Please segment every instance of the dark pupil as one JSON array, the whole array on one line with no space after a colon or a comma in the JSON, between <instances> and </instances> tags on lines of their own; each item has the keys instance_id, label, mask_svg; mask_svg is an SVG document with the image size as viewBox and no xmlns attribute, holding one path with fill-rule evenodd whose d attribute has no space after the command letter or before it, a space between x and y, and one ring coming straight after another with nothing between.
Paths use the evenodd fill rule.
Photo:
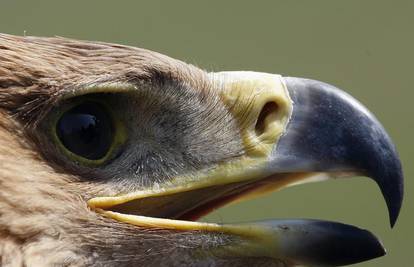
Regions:
<instances>
[{"instance_id":1,"label":"dark pupil","mask_svg":"<svg viewBox=\"0 0 414 267\"><path fill-rule=\"evenodd\" d=\"M103 158L107 153L113 141L113 127L109 116L105 110L100 104L93 102L85 102L75 107L64 113L57 123L57 134L63 145L70 151L78 155L91 160L95 160Z\"/></svg>"}]
</instances>

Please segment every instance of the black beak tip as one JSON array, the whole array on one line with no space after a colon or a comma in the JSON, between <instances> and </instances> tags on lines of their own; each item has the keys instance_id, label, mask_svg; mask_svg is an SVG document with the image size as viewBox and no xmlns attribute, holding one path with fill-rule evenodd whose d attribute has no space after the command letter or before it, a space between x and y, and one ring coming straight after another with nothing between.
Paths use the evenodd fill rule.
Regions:
<instances>
[{"instance_id":1,"label":"black beak tip","mask_svg":"<svg viewBox=\"0 0 414 267\"><path fill-rule=\"evenodd\" d=\"M365 252L359 256L361 256L361 260L368 260L376 258L381 257L387 254L386 250L380 240L374 235L370 232L364 229L366 238L367 241L363 249L361 246L361 249Z\"/></svg>"},{"instance_id":2,"label":"black beak tip","mask_svg":"<svg viewBox=\"0 0 414 267\"><path fill-rule=\"evenodd\" d=\"M368 231L352 226L342 225L342 237L337 236L329 242L330 249L327 248L325 252L329 252L329 255L325 255L325 263L331 266L340 266L353 264L381 257L386 255L386 251L380 240L375 235Z\"/></svg>"},{"instance_id":3,"label":"black beak tip","mask_svg":"<svg viewBox=\"0 0 414 267\"><path fill-rule=\"evenodd\" d=\"M377 181L377 182L383 194L388 208L390 224L391 228L393 228L394 227L399 216L402 205L404 191L402 179L402 174L399 174L395 180L400 181L392 186L388 186L383 184L380 184L382 183Z\"/></svg>"},{"instance_id":4,"label":"black beak tip","mask_svg":"<svg viewBox=\"0 0 414 267\"><path fill-rule=\"evenodd\" d=\"M380 257L385 255L386 251L380 240L374 234L367 230L350 225L334 222L314 220L301 220L300 223L289 223L290 229L298 231L302 233L307 233L299 240L294 240L297 242L289 242L288 257L296 259L298 263L306 265L317 266L343 266L358 263ZM292 249L292 243L296 245ZM296 235L288 235L291 237Z\"/></svg>"},{"instance_id":5,"label":"black beak tip","mask_svg":"<svg viewBox=\"0 0 414 267\"><path fill-rule=\"evenodd\" d=\"M366 238L367 240L365 245L363 249L361 246L361 250L365 252L360 255L361 256L361 260L368 260L381 257L387 254L386 250L380 240L374 235L370 232L365 230L366 234Z\"/></svg>"},{"instance_id":6,"label":"black beak tip","mask_svg":"<svg viewBox=\"0 0 414 267\"><path fill-rule=\"evenodd\" d=\"M402 203L402 193L398 193L396 199L397 200L389 201L388 200L387 204L389 212L390 224L390 225L392 229L395 225L399 215L401 209Z\"/></svg>"},{"instance_id":7,"label":"black beak tip","mask_svg":"<svg viewBox=\"0 0 414 267\"><path fill-rule=\"evenodd\" d=\"M368 165L368 176L372 178L378 185L383 195L388 208L390 224L391 228L393 228L399 216L403 201L404 191L404 181L402 168L400 160L395 148L390 139L384 131L384 138L388 142L383 142L378 146L381 148L381 152L368 158L370 162ZM376 165L371 166L370 163L377 161Z\"/></svg>"}]
</instances>

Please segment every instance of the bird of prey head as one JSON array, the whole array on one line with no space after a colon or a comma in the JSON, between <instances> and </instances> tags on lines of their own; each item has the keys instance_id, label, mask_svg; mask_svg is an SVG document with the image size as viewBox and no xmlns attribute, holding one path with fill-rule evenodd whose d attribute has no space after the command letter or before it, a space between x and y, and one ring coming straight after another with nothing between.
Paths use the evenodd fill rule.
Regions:
<instances>
[{"instance_id":1,"label":"bird of prey head","mask_svg":"<svg viewBox=\"0 0 414 267\"><path fill-rule=\"evenodd\" d=\"M391 225L395 223L402 203L403 187L401 165L394 146L382 126L368 110L349 95L330 85L317 81L256 72L206 72L196 67L148 50L112 44L80 41L61 38L19 37L2 34L0 38L0 260L2 266L280 266L313 265L336 266L350 264L381 256L385 253L379 240L368 231L345 224L316 220L272 220L235 224L197 223L198 218L223 205L296 184L325 179L361 175L372 178L379 186L388 206Z\"/></svg>"}]
</instances>

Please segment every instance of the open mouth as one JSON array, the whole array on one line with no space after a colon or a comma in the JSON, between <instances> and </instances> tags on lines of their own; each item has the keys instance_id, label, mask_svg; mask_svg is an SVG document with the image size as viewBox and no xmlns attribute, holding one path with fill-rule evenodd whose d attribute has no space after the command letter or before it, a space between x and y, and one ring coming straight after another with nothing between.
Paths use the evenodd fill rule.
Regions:
<instances>
[{"instance_id":1,"label":"open mouth","mask_svg":"<svg viewBox=\"0 0 414 267\"><path fill-rule=\"evenodd\" d=\"M253 181L220 185L188 191L179 192L175 189L173 194L166 192L149 192L125 203L110 206L114 199L94 203L94 198L89 202L98 212L115 220L145 228L158 228L179 231L198 231L236 236L244 240L236 250L249 255L253 249L253 257L278 257L291 264L305 264L329 266L337 266L346 265L367 260L385 255L385 250L381 242L371 232L356 227L340 223L317 220L272 220L235 224L224 224L197 222L199 218L231 202L239 201L283 188L297 182L312 180L321 175L316 173L308 174L301 173L297 174L280 174ZM119 198L116 202L121 202Z\"/></svg>"},{"instance_id":2,"label":"open mouth","mask_svg":"<svg viewBox=\"0 0 414 267\"><path fill-rule=\"evenodd\" d=\"M159 187L116 196L98 197L89 200L88 205L98 212L118 221L142 227L168 229L175 231L197 231L237 236L241 242L231 244L233 256L248 255L254 257L268 257L299 265L338 266L352 264L384 255L385 251L380 241L368 231L346 224L316 220L297 219L293 220L273 220L234 224L223 224L196 222L199 218L228 203L245 199L300 183L362 174L374 180L380 188L388 207L391 226L396 222L403 199L403 179L400 162L396 151L389 137L381 125L369 111L353 98L330 85L310 80L295 78L283 78L265 74L223 73L227 76L235 77L236 82L230 83L229 87L231 92L245 88L271 88L261 92L257 112L252 112L252 127L242 128L241 132L247 146L252 147L247 155L233 161L220 164L209 170L178 177ZM255 128L262 113L261 108L270 101L278 101L278 114L265 112L259 137ZM228 99L244 99L239 96ZM290 99L284 102L279 99Z\"/></svg>"},{"instance_id":3,"label":"open mouth","mask_svg":"<svg viewBox=\"0 0 414 267\"><path fill-rule=\"evenodd\" d=\"M246 198L254 197L263 193L262 191L269 192L282 187L292 181L299 180L300 174L296 175L288 174L281 174L252 181L248 181L207 187L189 191L152 197L149 196L113 206L107 209L116 212L126 214L163 218L188 221L195 221L215 210L229 203L242 200ZM156 209L152 208L157 205Z\"/></svg>"}]
</instances>

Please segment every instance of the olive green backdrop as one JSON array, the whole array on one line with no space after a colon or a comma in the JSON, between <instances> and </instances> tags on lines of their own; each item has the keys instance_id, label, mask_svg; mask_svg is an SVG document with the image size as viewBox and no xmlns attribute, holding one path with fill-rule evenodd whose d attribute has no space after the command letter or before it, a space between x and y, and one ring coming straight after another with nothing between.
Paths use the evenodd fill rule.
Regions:
<instances>
[{"instance_id":1,"label":"olive green backdrop","mask_svg":"<svg viewBox=\"0 0 414 267\"><path fill-rule=\"evenodd\" d=\"M373 267L388 266L405 267L412 266L408 259L413 257L414 200L412 187L414 170L413 162L414 106L413 101L414 67L414 1L365 1L361 0L333 1L207 1L6 1L0 1L0 32L20 35L61 36L83 39L113 42L148 48L197 65L208 70L253 70L318 79L335 85L346 90L362 102L379 118L394 140L402 158L406 180L406 191L404 205L398 222L393 230L389 228L386 206L376 185L368 179L357 178L305 185L289 188L255 200L226 207L215 212L202 220L221 222L231 222L272 218L319 218L344 222L367 228L380 236L388 250L388 256L358 266Z\"/></svg>"}]
</instances>

